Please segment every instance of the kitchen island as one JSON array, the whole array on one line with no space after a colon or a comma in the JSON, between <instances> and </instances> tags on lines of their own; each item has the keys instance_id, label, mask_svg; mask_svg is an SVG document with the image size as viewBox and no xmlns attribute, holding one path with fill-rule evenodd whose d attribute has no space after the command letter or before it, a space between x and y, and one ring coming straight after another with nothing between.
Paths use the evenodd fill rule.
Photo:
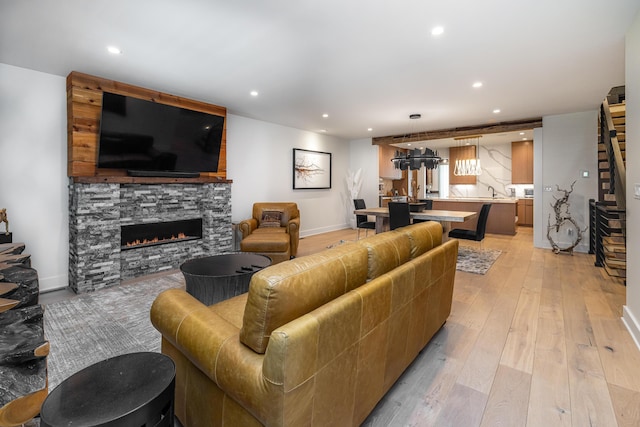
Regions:
<instances>
[{"instance_id":1,"label":"kitchen island","mask_svg":"<svg viewBox=\"0 0 640 427\"><path fill-rule=\"evenodd\" d=\"M512 235L516 235L517 215L517 198L465 197L452 197L448 198L433 198L433 209L441 210L460 211L471 211L479 213L483 204L488 203L492 204L487 221L486 232L494 234ZM455 228L475 230L477 223L477 216L460 224L456 224Z\"/></svg>"}]
</instances>

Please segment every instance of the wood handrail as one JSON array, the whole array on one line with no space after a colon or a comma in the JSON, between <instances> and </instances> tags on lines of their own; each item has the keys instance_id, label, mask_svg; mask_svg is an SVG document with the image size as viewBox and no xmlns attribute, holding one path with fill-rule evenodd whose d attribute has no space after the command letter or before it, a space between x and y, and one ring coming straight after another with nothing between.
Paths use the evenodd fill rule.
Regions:
<instances>
[{"instance_id":1,"label":"wood handrail","mask_svg":"<svg viewBox=\"0 0 640 427\"><path fill-rule=\"evenodd\" d=\"M623 160L616 132L610 132L615 129L613 122L609 105L607 99L605 98L602 104L603 110L605 117L607 129L609 132L610 138L610 144L605 143L605 147L610 158L609 150L613 150L613 156L615 163L615 174L614 179L616 180L615 185L616 205L621 209L626 209L626 169Z\"/></svg>"}]
</instances>

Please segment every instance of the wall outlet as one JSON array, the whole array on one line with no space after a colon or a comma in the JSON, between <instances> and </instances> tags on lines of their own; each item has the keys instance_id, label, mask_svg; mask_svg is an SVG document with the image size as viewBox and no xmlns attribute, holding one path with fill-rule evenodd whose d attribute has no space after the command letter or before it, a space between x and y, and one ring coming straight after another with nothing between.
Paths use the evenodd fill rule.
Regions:
<instances>
[{"instance_id":1,"label":"wall outlet","mask_svg":"<svg viewBox=\"0 0 640 427\"><path fill-rule=\"evenodd\" d=\"M546 192L550 192L552 191L552 187L550 186L544 186L544 191Z\"/></svg>"}]
</instances>

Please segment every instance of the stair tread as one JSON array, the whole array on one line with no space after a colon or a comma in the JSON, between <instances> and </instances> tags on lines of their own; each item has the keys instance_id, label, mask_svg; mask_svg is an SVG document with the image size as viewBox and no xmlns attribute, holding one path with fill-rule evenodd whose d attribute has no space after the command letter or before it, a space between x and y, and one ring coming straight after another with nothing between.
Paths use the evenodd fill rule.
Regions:
<instances>
[{"instance_id":1,"label":"stair tread","mask_svg":"<svg viewBox=\"0 0 640 427\"><path fill-rule=\"evenodd\" d=\"M625 243L624 239L623 237L611 236L605 236L607 237L603 237L603 241L608 244L620 244L624 245Z\"/></svg>"},{"instance_id":2,"label":"stair tread","mask_svg":"<svg viewBox=\"0 0 640 427\"><path fill-rule=\"evenodd\" d=\"M620 269L612 268L610 267L605 264L605 269L610 276L627 278L626 277L626 269Z\"/></svg>"},{"instance_id":3,"label":"stair tread","mask_svg":"<svg viewBox=\"0 0 640 427\"><path fill-rule=\"evenodd\" d=\"M626 254L626 248L625 246L617 245L603 245L605 250L611 255L614 256L614 254Z\"/></svg>"},{"instance_id":4,"label":"stair tread","mask_svg":"<svg viewBox=\"0 0 640 427\"><path fill-rule=\"evenodd\" d=\"M620 269L626 269L626 262L625 260L621 260L610 258L605 258L605 264L609 266L610 267Z\"/></svg>"}]
</instances>

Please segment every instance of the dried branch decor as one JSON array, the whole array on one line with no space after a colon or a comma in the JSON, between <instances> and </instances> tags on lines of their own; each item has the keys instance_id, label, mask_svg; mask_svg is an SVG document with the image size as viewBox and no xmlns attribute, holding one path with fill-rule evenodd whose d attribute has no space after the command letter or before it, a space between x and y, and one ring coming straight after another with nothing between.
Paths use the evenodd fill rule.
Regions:
<instances>
[{"instance_id":1,"label":"dried branch decor","mask_svg":"<svg viewBox=\"0 0 640 427\"><path fill-rule=\"evenodd\" d=\"M555 215L555 222L551 225L551 214L549 214L547 232L547 237L552 246L554 253L565 252L573 254L573 250L579 243L582 240L583 234L587 229L587 227L581 230L575 219L572 218L569 209L570 205L568 201L569 197L573 190L576 180L571 185L571 190L563 190L556 184L557 192L563 192L564 196L560 198L554 197L557 201L552 205ZM558 238L561 229L566 229L568 234L572 235L575 228L575 235L573 243L565 248L561 248L552 237L552 233Z\"/></svg>"},{"instance_id":2,"label":"dried branch decor","mask_svg":"<svg viewBox=\"0 0 640 427\"><path fill-rule=\"evenodd\" d=\"M327 189L331 188L331 153L321 152L299 149L293 149L293 189Z\"/></svg>"}]
</instances>

